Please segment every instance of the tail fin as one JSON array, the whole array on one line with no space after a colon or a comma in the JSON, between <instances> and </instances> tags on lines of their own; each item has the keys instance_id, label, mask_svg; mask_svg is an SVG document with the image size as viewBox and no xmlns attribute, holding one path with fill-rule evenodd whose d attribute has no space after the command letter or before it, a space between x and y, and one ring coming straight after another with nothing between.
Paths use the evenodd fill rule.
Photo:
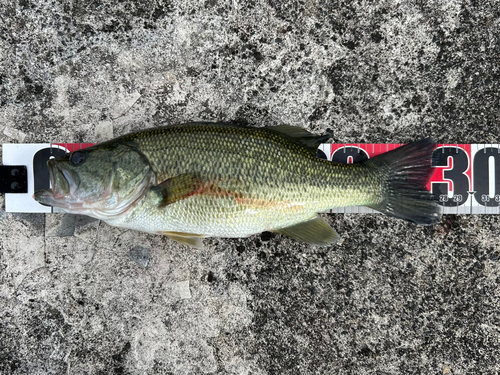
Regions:
<instances>
[{"instance_id":1,"label":"tail fin","mask_svg":"<svg viewBox=\"0 0 500 375\"><path fill-rule=\"evenodd\" d=\"M400 147L369 160L365 163L378 169L382 172L383 185L382 189L383 199L381 203L370 207L385 214L422 225L431 225L439 221L439 207L434 200L432 194L427 190L426 186L432 174L431 160L433 151L437 144L431 139L426 139Z\"/></svg>"}]
</instances>

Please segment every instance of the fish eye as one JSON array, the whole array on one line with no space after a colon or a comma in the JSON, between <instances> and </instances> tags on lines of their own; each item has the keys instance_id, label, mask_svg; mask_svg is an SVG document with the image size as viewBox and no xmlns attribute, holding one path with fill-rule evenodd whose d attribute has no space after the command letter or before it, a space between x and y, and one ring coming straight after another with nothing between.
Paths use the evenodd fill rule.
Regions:
<instances>
[{"instance_id":1,"label":"fish eye","mask_svg":"<svg viewBox=\"0 0 500 375\"><path fill-rule=\"evenodd\" d=\"M78 165L82 164L85 160L86 159L86 155L84 152L80 151L76 151L72 153L70 157L70 160L73 165Z\"/></svg>"}]
</instances>

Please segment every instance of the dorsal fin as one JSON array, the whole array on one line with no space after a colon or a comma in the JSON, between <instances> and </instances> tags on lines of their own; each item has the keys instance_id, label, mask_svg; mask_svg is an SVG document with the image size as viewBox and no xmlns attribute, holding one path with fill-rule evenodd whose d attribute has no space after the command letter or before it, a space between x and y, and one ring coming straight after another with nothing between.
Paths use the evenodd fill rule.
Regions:
<instances>
[{"instance_id":1,"label":"dorsal fin","mask_svg":"<svg viewBox=\"0 0 500 375\"><path fill-rule=\"evenodd\" d=\"M194 123L184 124L190 126L205 125L210 126L243 128L264 129L285 135L290 141L300 144L306 148L314 155L316 155L319 145L326 142L331 136L330 134L322 135L317 135L308 131L300 127L287 125L268 126L260 127L254 127L247 123L235 122L224 122L220 123L202 122L198 122Z\"/></svg>"},{"instance_id":2,"label":"dorsal fin","mask_svg":"<svg viewBox=\"0 0 500 375\"><path fill-rule=\"evenodd\" d=\"M330 135L317 135L312 133L305 129L299 127L286 125L279 125L265 128L267 129L278 132L287 136L292 140L306 147L315 155L320 144L326 142L330 137Z\"/></svg>"}]
</instances>

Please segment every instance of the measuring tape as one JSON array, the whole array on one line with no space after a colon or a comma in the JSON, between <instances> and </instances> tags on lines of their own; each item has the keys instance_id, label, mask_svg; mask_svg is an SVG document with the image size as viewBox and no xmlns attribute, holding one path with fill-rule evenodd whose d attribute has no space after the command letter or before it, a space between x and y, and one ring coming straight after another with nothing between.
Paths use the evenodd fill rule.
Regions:
<instances>
[{"instance_id":1,"label":"measuring tape","mask_svg":"<svg viewBox=\"0 0 500 375\"><path fill-rule=\"evenodd\" d=\"M435 169L427 188L432 192L443 213L456 214L500 214L500 144L439 144L433 155L432 164ZM3 164L0 168L0 190L5 193L6 212L37 212L42 213L57 212L56 208L42 206L32 198L34 191L50 188L49 173L46 163L51 158L91 146L91 143L45 143L41 144L3 144ZM318 150L318 157L341 163L351 163L363 161L401 146L403 144L321 144ZM356 206L339 208L330 211L340 213L371 213L378 212L369 208Z\"/></svg>"}]
</instances>

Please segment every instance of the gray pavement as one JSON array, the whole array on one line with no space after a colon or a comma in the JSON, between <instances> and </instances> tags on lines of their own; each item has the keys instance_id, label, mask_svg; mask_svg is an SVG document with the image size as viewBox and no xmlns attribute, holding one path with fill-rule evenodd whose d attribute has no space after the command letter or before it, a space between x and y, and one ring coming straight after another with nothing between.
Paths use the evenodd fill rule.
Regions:
<instances>
[{"instance_id":1,"label":"gray pavement","mask_svg":"<svg viewBox=\"0 0 500 375\"><path fill-rule=\"evenodd\" d=\"M423 228L378 215L323 215L343 237L338 245L320 249L269 233L242 239L207 239L202 249L189 249L162 237L114 228L96 220L64 214L13 214L0 211L0 374L428 374L495 374L500 372L500 257L498 216L447 216L435 227ZM304 127L318 134L332 131L334 142L402 143L430 136L441 142L500 143L500 5L493 1L420 2L388 0L374 3L358 1L231 0L67 1L0 1L0 142L5 143L26 142L95 142L152 126L199 120L237 120L259 125L287 124Z\"/></svg>"}]
</instances>

